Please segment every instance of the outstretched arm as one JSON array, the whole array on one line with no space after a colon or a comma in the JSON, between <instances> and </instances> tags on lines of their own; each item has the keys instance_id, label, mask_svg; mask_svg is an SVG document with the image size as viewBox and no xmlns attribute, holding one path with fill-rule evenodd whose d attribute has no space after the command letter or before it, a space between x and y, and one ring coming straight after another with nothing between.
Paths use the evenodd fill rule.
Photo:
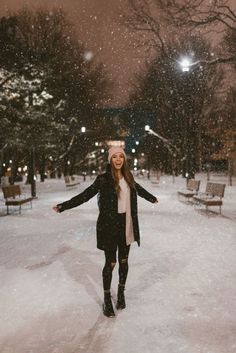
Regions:
<instances>
[{"instance_id":1,"label":"outstretched arm","mask_svg":"<svg viewBox=\"0 0 236 353\"><path fill-rule=\"evenodd\" d=\"M82 204L86 202L98 193L100 186L99 188L100 182L100 177L98 176L95 180L93 184L87 188L81 193L77 195L69 200L57 205L58 206L53 207L54 210L59 213L65 211L65 210L73 208Z\"/></svg>"},{"instance_id":2,"label":"outstretched arm","mask_svg":"<svg viewBox=\"0 0 236 353\"><path fill-rule=\"evenodd\" d=\"M158 201L158 199L153 195L143 188L142 186L135 182L135 187L137 192L139 196L145 199L150 202L155 203L159 202Z\"/></svg>"}]
</instances>

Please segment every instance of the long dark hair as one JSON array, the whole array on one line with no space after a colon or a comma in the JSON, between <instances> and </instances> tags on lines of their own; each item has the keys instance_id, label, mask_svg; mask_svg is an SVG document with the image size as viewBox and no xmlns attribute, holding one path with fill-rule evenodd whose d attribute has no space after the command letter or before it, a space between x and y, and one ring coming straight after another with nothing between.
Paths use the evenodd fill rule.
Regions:
<instances>
[{"instance_id":1,"label":"long dark hair","mask_svg":"<svg viewBox=\"0 0 236 353\"><path fill-rule=\"evenodd\" d=\"M125 180L129 186L131 188L135 189L135 183L134 178L131 172L127 163L126 159L124 159L124 162L121 169L121 172ZM121 189L119 185L119 179L115 171L115 168L111 160L110 164L111 166L111 173L115 183L115 187L118 198L121 190Z\"/></svg>"}]
</instances>

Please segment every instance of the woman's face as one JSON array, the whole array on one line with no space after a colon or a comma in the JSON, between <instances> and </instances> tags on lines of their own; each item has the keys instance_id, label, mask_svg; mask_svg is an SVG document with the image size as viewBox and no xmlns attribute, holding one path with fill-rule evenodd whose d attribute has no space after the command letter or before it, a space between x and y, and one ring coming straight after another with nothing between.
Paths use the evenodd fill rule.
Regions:
<instances>
[{"instance_id":1,"label":"woman's face","mask_svg":"<svg viewBox=\"0 0 236 353\"><path fill-rule=\"evenodd\" d=\"M111 158L112 164L116 170L120 170L122 167L124 163L124 157L123 153L117 153L113 154Z\"/></svg>"}]
</instances>

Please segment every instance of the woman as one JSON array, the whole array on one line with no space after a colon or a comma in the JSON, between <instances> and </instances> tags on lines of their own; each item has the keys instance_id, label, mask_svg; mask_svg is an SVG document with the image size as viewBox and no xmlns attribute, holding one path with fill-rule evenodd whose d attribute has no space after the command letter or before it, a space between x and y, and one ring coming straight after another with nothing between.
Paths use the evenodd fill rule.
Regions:
<instances>
[{"instance_id":1,"label":"woman","mask_svg":"<svg viewBox=\"0 0 236 353\"><path fill-rule=\"evenodd\" d=\"M124 309L126 306L124 293L128 270L128 259L130 248L130 244L135 241L140 245L140 238L137 211L137 194L140 196L153 203L158 202L157 198L149 193L137 183L134 180L133 176L128 167L124 150L120 147L111 147L108 152L108 163L106 173L99 175L91 186L78 195L67 201L60 204L53 208L57 212L62 212L66 210L82 204L97 194L98 198L99 214L97 222L97 248L104 251L105 257L105 264L102 272L104 293L104 297L103 312L105 316L114 317L115 315L111 298L110 290L112 278L112 272L116 264L117 258L116 254L118 250L119 272L119 279L116 309Z\"/></svg>"}]
</instances>

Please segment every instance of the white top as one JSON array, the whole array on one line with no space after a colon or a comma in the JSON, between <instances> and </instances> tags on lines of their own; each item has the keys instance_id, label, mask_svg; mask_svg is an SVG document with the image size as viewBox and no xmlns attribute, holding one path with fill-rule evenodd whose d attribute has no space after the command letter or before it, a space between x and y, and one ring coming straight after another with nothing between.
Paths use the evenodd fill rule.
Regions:
<instances>
[{"instance_id":1,"label":"white top","mask_svg":"<svg viewBox=\"0 0 236 353\"><path fill-rule=\"evenodd\" d=\"M130 189L123 176L119 181L119 185L121 189L120 192L118 200L118 213L126 213L126 209L128 205L128 201L130 198Z\"/></svg>"},{"instance_id":2,"label":"white top","mask_svg":"<svg viewBox=\"0 0 236 353\"><path fill-rule=\"evenodd\" d=\"M129 245L134 241L133 224L131 214L131 209L130 192L130 188L123 176L119 181L119 185L121 189L120 194L118 200L118 213L126 213L126 244Z\"/></svg>"}]
</instances>

